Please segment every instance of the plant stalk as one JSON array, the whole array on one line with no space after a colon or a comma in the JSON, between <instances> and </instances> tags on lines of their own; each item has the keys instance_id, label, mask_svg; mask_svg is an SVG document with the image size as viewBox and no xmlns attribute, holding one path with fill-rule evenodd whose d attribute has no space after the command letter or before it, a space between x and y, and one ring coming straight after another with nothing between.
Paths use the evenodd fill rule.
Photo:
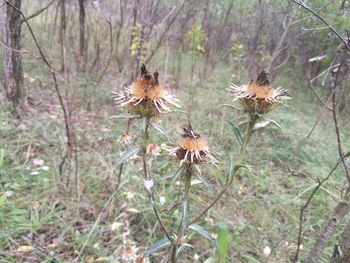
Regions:
<instances>
[{"instance_id":1,"label":"plant stalk","mask_svg":"<svg viewBox=\"0 0 350 263\"><path fill-rule=\"evenodd\" d=\"M254 127L256 123L260 117L256 115L250 117L250 121L247 129L246 134L242 143L236 166L237 165L243 165L245 157L248 144L250 140L251 136L254 131ZM232 184L233 182L234 177L238 174L238 170L236 170L230 180L223 189L217 196L208 206L208 207L203 210L196 218L191 221L189 225L196 223L211 207L213 207L222 196Z\"/></svg>"},{"instance_id":2,"label":"plant stalk","mask_svg":"<svg viewBox=\"0 0 350 263\"><path fill-rule=\"evenodd\" d=\"M150 177L147 168L147 148L149 136L150 118L146 116L146 123L145 128L143 132L143 141L141 146L142 148L143 172L144 172L145 181L150 181ZM147 189L148 194L148 198L152 206L152 208L157 219L162 229L162 230L170 242L173 244L173 242L167 230L166 229L162 219L156 208L153 195L151 191L153 191L151 189Z\"/></svg>"},{"instance_id":3,"label":"plant stalk","mask_svg":"<svg viewBox=\"0 0 350 263\"><path fill-rule=\"evenodd\" d=\"M186 171L185 176L185 185L184 194L182 202L183 210L182 219L178 228L177 238L174 244L172 245L171 250L171 263L176 263L177 259L176 256L178 248L182 238L185 234L188 224L188 222L184 222L188 220L188 214L186 217L185 213L189 214L188 213L188 205L189 195L191 183L191 179L193 171L193 166L189 165L185 170Z\"/></svg>"}]
</instances>

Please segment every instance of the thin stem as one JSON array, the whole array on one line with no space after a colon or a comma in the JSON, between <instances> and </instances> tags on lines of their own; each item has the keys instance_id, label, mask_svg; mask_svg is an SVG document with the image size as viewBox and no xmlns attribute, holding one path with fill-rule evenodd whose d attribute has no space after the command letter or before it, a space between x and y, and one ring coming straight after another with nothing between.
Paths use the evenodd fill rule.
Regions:
<instances>
[{"instance_id":1,"label":"thin stem","mask_svg":"<svg viewBox=\"0 0 350 263\"><path fill-rule=\"evenodd\" d=\"M148 131L149 127L149 120L147 117L146 122L146 124L143 136L142 154L143 165L143 169L145 178L145 180L149 180L149 175L147 169L147 146L149 135Z\"/></svg>"},{"instance_id":2,"label":"thin stem","mask_svg":"<svg viewBox=\"0 0 350 263\"><path fill-rule=\"evenodd\" d=\"M147 148L149 136L149 132L148 132L150 125L150 121L149 117L146 117L146 123L143 135L143 141L141 146L142 148L143 171L144 173L145 181L149 182L150 181L150 177L147 168ZM173 244L173 242L167 230L166 229L162 219L156 208L153 195L151 191L153 190L147 188L148 192L148 197L153 209L155 215L164 233L171 243Z\"/></svg>"},{"instance_id":3,"label":"thin stem","mask_svg":"<svg viewBox=\"0 0 350 263\"><path fill-rule=\"evenodd\" d=\"M326 177L321 180L318 180L318 184L317 185L312 192L305 203L301 209L299 217L299 228L298 235L297 248L296 252L292 261L294 263L296 263L298 260L301 244L303 240L302 233L303 235L303 225L304 213L307 207L308 207L314 196L321 187L331 176L341 162L341 159L343 158L340 158L334 167L329 173Z\"/></svg>"},{"instance_id":4,"label":"thin stem","mask_svg":"<svg viewBox=\"0 0 350 263\"><path fill-rule=\"evenodd\" d=\"M173 246L172 244L171 251L171 263L176 263L176 258L177 246L175 243Z\"/></svg>"},{"instance_id":5,"label":"thin stem","mask_svg":"<svg viewBox=\"0 0 350 263\"><path fill-rule=\"evenodd\" d=\"M260 117L256 115L250 117L250 121L248 126L247 131L241 146L240 152L238 158L237 165L242 165L245 158L246 151L249 141L254 130L254 126ZM236 175L238 171L239 170L236 170L230 180L223 189L217 196L208 206L208 207L203 210L197 217L190 222L190 225L195 223L196 222L212 207L213 207L222 196L232 184L233 180Z\"/></svg>"},{"instance_id":6,"label":"thin stem","mask_svg":"<svg viewBox=\"0 0 350 263\"><path fill-rule=\"evenodd\" d=\"M350 52L350 48L347 41L343 38L331 24L326 21L323 17L307 6L301 2L299 2L295 0L291 0L291 1L305 9L311 13L324 23L341 41L344 45L346 49Z\"/></svg>"},{"instance_id":7,"label":"thin stem","mask_svg":"<svg viewBox=\"0 0 350 263\"><path fill-rule=\"evenodd\" d=\"M176 256L178 247L181 242L182 237L184 236L188 225L188 217L189 216L184 214L186 213L188 214L188 209L187 204L188 206L189 195L191 183L191 179L193 171L193 167L194 166L190 165L184 170L185 172L185 185L184 194L182 202L183 210L182 219L178 228L177 238L175 243L172 245L171 252L171 263L176 263L177 259Z\"/></svg>"}]
</instances>

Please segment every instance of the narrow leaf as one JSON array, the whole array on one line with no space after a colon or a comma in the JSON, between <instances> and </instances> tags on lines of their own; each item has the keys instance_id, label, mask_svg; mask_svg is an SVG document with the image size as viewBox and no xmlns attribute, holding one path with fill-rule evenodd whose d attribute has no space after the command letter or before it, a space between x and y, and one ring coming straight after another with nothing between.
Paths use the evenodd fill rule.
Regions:
<instances>
[{"instance_id":1,"label":"narrow leaf","mask_svg":"<svg viewBox=\"0 0 350 263\"><path fill-rule=\"evenodd\" d=\"M192 248L192 249L195 248L191 245L187 243L185 243L181 245L176 254L176 256L177 258L183 254L187 249Z\"/></svg>"},{"instance_id":2,"label":"narrow leaf","mask_svg":"<svg viewBox=\"0 0 350 263\"><path fill-rule=\"evenodd\" d=\"M195 174L198 179L207 187L209 192L211 196L212 198L213 196L213 187L211 183L203 176L202 175L200 170L198 166L196 165L194 165L195 169L196 169Z\"/></svg>"},{"instance_id":3,"label":"narrow leaf","mask_svg":"<svg viewBox=\"0 0 350 263\"><path fill-rule=\"evenodd\" d=\"M193 230L208 240L209 240L209 241L213 247L215 247L216 243L214 238L202 227L196 224L193 224L188 227Z\"/></svg>"},{"instance_id":4,"label":"narrow leaf","mask_svg":"<svg viewBox=\"0 0 350 263\"><path fill-rule=\"evenodd\" d=\"M257 130L261 129L269 125L270 123L270 121L266 120L262 120L264 121L261 121L255 124L253 128L254 131Z\"/></svg>"},{"instance_id":5,"label":"narrow leaf","mask_svg":"<svg viewBox=\"0 0 350 263\"><path fill-rule=\"evenodd\" d=\"M160 180L163 180L173 178L175 179L176 178L181 174L184 169L183 165L182 167L181 165L178 170L176 172L168 173L160 177Z\"/></svg>"},{"instance_id":6,"label":"narrow leaf","mask_svg":"<svg viewBox=\"0 0 350 263\"><path fill-rule=\"evenodd\" d=\"M227 261L227 254L229 245L228 244L228 230L226 225L222 224L221 223L218 227L217 234L217 250L219 255L220 263L226 263Z\"/></svg>"},{"instance_id":7,"label":"narrow leaf","mask_svg":"<svg viewBox=\"0 0 350 263\"><path fill-rule=\"evenodd\" d=\"M167 132L163 127L156 123L152 122L150 122L150 123L154 129L160 133L161 135L165 136L168 140L172 140L167 133Z\"/></svg>"},{"instance_id":8,"label":"narrow leaf","mask_svg":"<svg viewBox=\"0 0 350 263\"><path fill-rule=\"evenodd\" d=\"M118 115L113 115L108 118L109 119L127 119L140 118L140 116L134 115L124 114L120 114Z\"/></svg>"},{"instance_id":9,"label":"narrow leaf","mask_svg":"<svg viewBox=\"0 0 350 263\"><path fill-rule=\"evenodd\" d=\"M142 131L145 132L146 132L146 128L148 125L148 119L145 117L143 117L142 120Z\"/></svg>"},{"instance_id":10,"label":"narrow leaf","mask_svg":"<svg viewBox=\"0 0 350 263\"><path fill-rule=\"evenodd\" d=\"M250 169L246 166L244 165L235 165L234 168L234 175L239 169L244 168L248 170Z\"/></svg>"},{"instance_id":11,"label":"narrow leaf","mask_svg":"<svg viewBox=\"0 0 350 263\"><path fill-rule=\"evenodd\" d=\"M282 129L282 127L275 121L271 119L266 118L264 119L270 122L270 123L274 125L280 129Z\"/></svg>"},{"instance_id":12,"label":"narrow leaf","mask_svg":"<svg viewBox=\"0 0 350 263\"><path fill-rule=\"evenodd\" d=\"M236 125L235 125L230 121L228 119L228 122L231 126L235 134L237 141L240 144L238 145L242 145L243 139L243 137L240 131Z\"/></svg>"},{"instance_id":13,"label":"narrow leaf","mask_svg":"<svg viewBox=\"0 0 350 263\"><path fill-rule=\"evenodd\" d=\"M186 200L182 203L182 217L181 224L182 236L186 235L185 234L188 223L188 217L189 219L188 212L188 204Z\"/></svg>"},{"instance_id":14,"label":"narrow leaf","mask_svg":"<svg viewBox=\"0 0 350 263\"><path fill-rule=\"evenodd\" d=\"M225 183L229 183L232 179L234 167L233 157L231 154L229 161L228 160L227 171L227 182Z\"/></svg>"},{"instance_id":15,"label":"narrow leaf","mask_svg":"<svg viewBox=\"0 0 350 263\"><path fill-rule=\"evenodd\" d=\"M239 127L250 122L250 119L245 119L247 120L244 120L235 125L237 127Z\"/></svg>"},{"instance_id":16,"label":"narrow leaf","mask_svg":"<svg viewBox=\"0 0 350 263\"><path fill-rule=\"evenodd\" d=\"M133 147L132 147L121 156L116 162L116 167L118 167L122 164L128 159L132 156L136 154L140 151L140 147L139 146L135 146Z\"/></svg>"},{"instance_id":17,"label":"narrow leaf","mask_svg":"<svg viewBox=\"0 0 350 263\"><path fill-rule=\"evenodd\" d=\"M265 127L271 124L272 124L277 127L277 128L282 129L280 125L276 122L275 121L270 119L264 118L264 120L254 125L254 126L253 130L257 130Z\"/></svg>"},{"instance_id":18,"label":"narrow leaf","mask_svg":"<svg viewBox=\"0 0 350 263\"><path fill-rule=\"evenodd\" d=\"M143 257L147 258L148 257L153 253L159 251L168 247L172 244L171 243L167 237L165 237L162 239L157 241L153 244L152 244L150 248L147 249L144 253Z\"/></svg>"},{"instance_id":19,"label":"narrow leaf","mask_svg":"<svg viewBox=\"0 0 350 263\"><path fill-rule=\"evenodd\" d=\"M243 110L239 108L230 104L224 104L221 106L229 107L235 109L239 111L241 111Z\"/></svg>"}]
</instances>

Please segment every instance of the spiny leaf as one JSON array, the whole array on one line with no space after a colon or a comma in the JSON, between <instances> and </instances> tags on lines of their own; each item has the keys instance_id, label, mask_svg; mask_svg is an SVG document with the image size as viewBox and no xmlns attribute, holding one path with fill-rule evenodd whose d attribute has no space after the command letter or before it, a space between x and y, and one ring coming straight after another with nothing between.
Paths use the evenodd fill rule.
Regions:
<instances>
[{"instance_id":1,"label":"spiny leaf","mask_svg":"<svg viewBox=\"0 0 350 263\"><path fill-rule=\"evenodd\" d=\"M229 183L231 180L233 175L234 165L233 157L231 154L229 161L228 160L227 171L227 182L225 183Z\"/></svg>"},{"instance_id":2,"label":"spiny leaf","mask_svg":"<svg viewBox=\"0 0 350 263\"><path fill-rule=\"evenodd\" d=\"M244 165L235 165L234 168L234 175L239 169L244 168L248 170L250 169L246 166Z\"/></svg>"},{"instance_id":3,"label":"spiny leaf","mask_svg":"<svg viewBox=\"0 0 350 263\"><path fill-rule=\"evenodd\" d=\"M186 235L185 234L188 223L188 217L189 219L188 212L188 204L186 200L182 203L182 215L181 226L182 236Z\"/></svg>"},{"instance_id":4,"label":"spiny leaf","mask_svg":"<svg viewBox=\"0 0 350 263\"><path fill-rule=\"evenodd\" d=\"M163 127L156 123L152 122L150 122L150 123L154 129L160 133L161 135L165 136L168 140L172 140L167 133L167 132Z\"/></svg>"},{"instance_id":5,"label":"spiny leaf","mask_svg":"<svg viewBox=\"0 0 350 263\"><path fill-rule=\"evenodd\" d=\"M230 104L224 104L221 106L229 107L235 109L239 111L241 111L243 110L239 108Z\"/></svg>"},{"instance_id":6,"label":"spiny leaf","mask_svg":"<svg viewBox=\"0 0 350 263\"><path fill-rule=\"evenodd\" d=\"M270 124L272 124L280 129L282 129L280 125L276 122L270 119L264 118L264 120L259 122L255 124L253 130L256 130L261 129L269 125Z\"/></svg>"},{"instance_id":7,"label":"spiny leaf","mask_svg":"<svg viewBox=\"0 0 350 263\"><path fill-rule=\"evenodd\" d=\"M250 119L245 119L247 120L244 120L240 122L235 125L237 127L239 127L245 124L250 122Z\"/></svg>"},{"instance_id":8,"label":"spiny leaf","mask_svg":"<svg viewBox=\"0 0 350 263\"><path fill-rule=\"evenodd\" d=\"M183 165L182 167L181 165L178 170L176 172L168 173L160 177L160 180L166 180L164 179L174 178L174 179L178 177L182 172L184 169Z\"/></svg>"},{"instance_id":9,"label":"spiny leaf","mask_svg":"<svg viewBox=\"0 0 350 263\"><path fill-rule=\"evenodd\" d=\"M171 244L170 240L166 237L165 237L162 239L157 241L150 246L144 253L143 257L147 258L148 257L153 253L161 250L166 248L170 246Z\"/></svg>"},{"instance_id":10,"label":"spiny leaf","mask_svg":"<svg viewBox=\"0 0 350 263\"><path fill-rule=\"evenodd\" d=\"M185 243L181 245L176 254L176 257L178 257L182 255L186 249L193 248L191 249L195 248L191 245L187 243Z\"/></svg>"},{"instance_id":11,"label":"spiny leaf","mask_svg":"<svg viewBox=\"0 0 350 263\"><path fill-rule=\"evenodd\" d=\"M228 243L228 230L226 225L222 224L221 223L218 227L217 234L217 248L219 256L220 262L221 263L226 263L227 261Z\"/></svg>"},{"instance_id":12,"label":"spiny leaf","mask_svg":"<svg viewBox=\"0 0 350 263\"><path fill-rule=\"evenodd\" d=\"M116 167L118 167L122 164L128 159L135 154L136 154L140 151L140 147L139 146L135 146L133 147L132 147L121 156L116 162Z\"/></svg>"},{"instance_id":13,"label":"spiny leaf","mask_svg":"<svg viewBox=\"0 0 350 263\"><path fill-rule=\"evenodd\" d=\"M149 118L143 117L142 120L142 131L145 132L146 132L146 128L148 127L148 122L149 124L148 119Z\"/></svg>"},{"instance_id":14,"label":"spiny leaf","mask_svg":"<svg viewBox=\"0 0 350 263\"><path fill-rule=\"evenodd\" d=\"M241 144L242 146L243 138L243 137L240 131L236 125L235 125L230 121L228 119L228 122L231 126L235 134L237 140L240 146Z\"/></svg>"},{"instance_id":15,"label":"spiny leaf","mask_svg":"<svg viewBox=\"0 0 350 263\"><path fill-rule=\"evenodd\" d=\"M270 121L270 123L274 125L280 129L282 129L282 127L275 121L271 119L265 118L265 120Z\"/></svg>"},{"instance_id":16,"label":"spiny leaf","mask_svg":"<svg viewBox=\"0 0 350 263\"><path fill-rule=\"evenodd\" d=\"M253 128L254 131L257 130L261 129L269 125L270 123L270 121L264 120L262 121L261 121L255 124Z\"/></svg>"},{"instance_id":17,"label":"spiny leaf","mask_svg":"<svg viewBox=\"0 0 350 263\"><path fill-rule=\"evenodd\" d=\"M118 115L113 115L108 118L109 119L127 119L140 118L140 116L134 115L124 114L120 114Z\"/></svg>"},{"instance_id":18,"label":"spiny leaf","mask_svg":"<svg viewBox=\"0 0 350 263\"><path fill-rule=\"evenodd\" d=\"M198 179L203 183L204 183L206 187L207 187L209 192L212 198L213 196L213 188L211 183L204 177L203 177L199 168L197 165L194 165L195 169L196 169L195 174Z\"/></svg>"},{"instance_id":19,"label":"spiny leaf","mask_svg":"<svg viewBox=\"0 0 350 263\"><path fill-rule=\"evenodd\" d=\"M216 243L214 238L202 227L196 224L193 224L188 227L193 230L208 240L209 240L212 246L215 247Z\"/></svg>"}]
</instances>

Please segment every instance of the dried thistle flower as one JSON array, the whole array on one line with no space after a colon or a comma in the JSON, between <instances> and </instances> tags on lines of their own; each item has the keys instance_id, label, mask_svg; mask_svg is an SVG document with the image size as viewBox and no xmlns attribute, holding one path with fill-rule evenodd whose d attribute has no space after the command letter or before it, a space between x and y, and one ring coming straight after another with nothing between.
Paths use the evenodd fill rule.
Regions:
<instances>
[{"instance_id":1,"label":"dried thistle flower","mask_svg":"<svg viewBox=\"0 0 350 263\"><path fill-rule=\"evenodd\" d=\"M125 144L129 142L130 140L130 136L126 134L124 134L120 136L119 141L120 143Z\"/></svg>"},{"instance_id":2,"label":"dried thistle flower","mask_svg":"<svg viewBox=\"0 0 350 263\"><path fill-rule=\"evenodd\" d=\"M252 80L246 85L238 86L232 83L229 89L233 94L234 98L233 101L240 100L244 107L243 111L251 115L264 114L272 110L276 106L281 103L283 99L289 99L290 97L284 89L280 88L274 89L270 84L268 77L268 73L262 70L256 80Z\"/></svg>"},{"instance_id":3,"label":"dried thistle flower","mask_svg":"<svg viewBox=\"0 0 350 263\"><path fill-rule=\"evenodd\" d=\"M135 254L137 252L137 248L134 246L126 246L125 248L124 246L123 253L124 255L128 257Z\"/></svg>"},{"instance_id":4,"label":"dried thistle flower","mask_svg":"<svg viewBox=\"0 0 350 263\"><path fill-rule=\"evenodd\" d=\"M179 161L180 159L180 166L184 162L193 164L197 164L203 162L208 162L215 165L218 162L213 155L212 151L207 145L203 138L199 134L194 132L190 123L186 128L183 128L184 132L182 136L178 142L178 145L173 149L171 153L175 153Z\"/></svg>"},{"instance_id":5,"label":"dried thistle flower","mask_svg":"<svg viewBox=\"0 0 350 263\"><path fill-rule=\"evenodd\" d=\"M134 263L144 263L147 261L141 256L137 256L134 261Z\"/></svg>"},{"instance_id":6,"label":"dried thistle flower","mask_svg":"<svg viewBox=\"0 0 350 263\"><path fill-rule=\"evenodd\" d=\"M148 145L146 150L147 154L152 154L150 155L156 156L160 155L160 147L156 144L152 143Z\"/></svg>"},{"instance_id":7,"label":"dried thistle flower","mask_svg":"<svg viewBox=\"0 0 350 263\"><path fill-rule=\"evenodd\" d=\"M137 254L138 248L136 246L132 245L126 245L128 246L124 246L123 249L121 257L122 261L123 260L122 262L134 262L136 257L136 252Z\"/></svg>"},{"instance_id":8,"label":"dried thistle flower","mask_svg":"<svg viewBox=\"0 0 350 263\"><path fill-rule=\"evenodd\" d=\"M113 92L115 96L114 98L117 105L122 107L127 106L132 113L142 116L150 117L154 117L161 113L171 112L170 105L180 108L179 100L170 93L163 88L159 83L158 78L159 75L157 71L152 75L147 71L146 66L142 63L141 70L141 77L136 81L129 86L125 88L125 90L121 92Z\"/></svg>"}]
</instances>

